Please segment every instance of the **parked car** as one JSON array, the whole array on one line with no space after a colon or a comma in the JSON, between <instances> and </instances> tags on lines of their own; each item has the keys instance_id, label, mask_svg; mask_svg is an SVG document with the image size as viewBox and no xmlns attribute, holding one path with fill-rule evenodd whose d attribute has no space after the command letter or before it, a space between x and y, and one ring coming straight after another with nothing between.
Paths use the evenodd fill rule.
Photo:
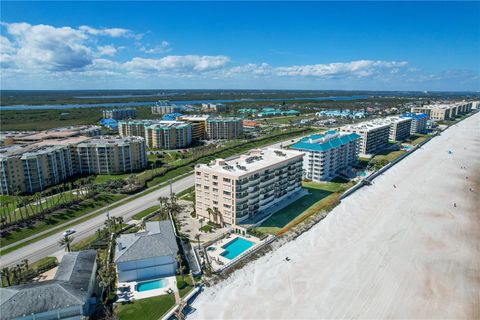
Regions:
<instances>
[{"instance_id":1,"label":"parked car","mask_svg":"<svg viewBox=\"0 0 480 320\"><path fill-rule=\"evenodd\" d=\"M64 231L63 234L64 238L66 236L68 236L76 232L74 229L68 229Z\"/></svg>"}]
</instances>

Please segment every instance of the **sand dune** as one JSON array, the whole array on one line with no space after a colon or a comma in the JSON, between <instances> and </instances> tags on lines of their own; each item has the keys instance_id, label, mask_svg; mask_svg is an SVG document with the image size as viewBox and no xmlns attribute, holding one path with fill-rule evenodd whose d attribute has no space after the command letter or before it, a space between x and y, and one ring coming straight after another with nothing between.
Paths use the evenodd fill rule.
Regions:
<instances>
[{"instance_id":1,"label":"sand dune","mask_svg":"<svg viewBox=\"0 0 480 320\"><path fill-rule=\"evenodd\" d=\"M478 191L480 187L480 113L454 126L375 180L374 185L362 189L343 201L328 217L302 236L243 268L226 281L205 291L193 305L197 310L191 318L204 319L225 318L261 319L354 318L480 319L480 203ZM291 262L283 260L288 256Z\"/></svg>"}]
</instances>

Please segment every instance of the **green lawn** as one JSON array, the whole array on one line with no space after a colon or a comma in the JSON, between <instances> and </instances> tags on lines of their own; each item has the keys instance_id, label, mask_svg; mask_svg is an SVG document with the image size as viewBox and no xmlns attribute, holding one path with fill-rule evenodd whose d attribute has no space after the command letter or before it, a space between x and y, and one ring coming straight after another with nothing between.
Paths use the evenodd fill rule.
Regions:
<instances>
[{"instance_id":1,"label":"green lawn","mask_svg":"<svg viewBox=\"0 0 480 320\"><path fill-rule=\"evenodd\" d=\"M72 244L71 247L71 251L78 251L83 250L89 247L91 243L97 239L97 234L94 234L90 236Z\"/></svg>"},{"instance_id":2,"label":"green lawn","mask_svg":"<svg viewBox=\"0 0 480 320\"><path fill-rule=\"evenodd\" d=\"M185 281L183 281L181 276L177 276L176 278L177 282L177 287L179 291L180 297L182 297L182 298L188 294L194 287L193 280L190 275L185 275L184 277Z\"/></svg>"},{"instance_id":3,"label":"green lawn","mask_svg":"<svg viewBox=\"0 0 480 320\"><path fill-rule=\"evenodd\" d=\"M95 184L99 184L110 180L119 180L129 178L127 177L131 174L119 174L117 175L97 175L95 178L94 182Z\"/></svg>"},{"instance_id":4,"label":"green lawn","mask_svg":"<svg viewBox=\"0 0 480 320\"><path fill-rule=\"evenodd\" d=\"M405 142L413 145L417 145L421 143L430 137L428 135L424 135L416 134L415 135L411 135Z\"/></svg>"},{"instance_id":5,"label":"green lawn","mask_svg":"<svg viewBox=\"0 0 480 320\"><path fill-rule=\"evenodd\" d=\"M195 190L194 186L192 186L178 193L177 196L179 199L189 201L194 201L195 199Z\"/></svg>"},{"instance_id":6,"label":"green lawn","mask_svg":"<svg viewBox=\"0 0 480 320\"><path fill-rule=\"evenodd\" d=\"M399 157L403 154L407 152L408 151L402 150L398 150L396 151L391 151L378 154L374 156L373 161L376 162L384 160L391 162Z\"/></svg>"},{"instance_id":7,"label":"green lawn","mask_svg":"<svg viewBox=\"0 0 480 320\"><path fill-rule=\"evenodd\" d=\"M155 205L142 211L138 213L133 216L132 217L133 220L140 220L146 216L150 214L159 209L159 206L157 205Z\"/></svg>"},{"instance_id":8,"label":"green lawn","mask_svg":"<svg viewBox=\"0 0 480 320\"><path fill-rule=\"evenodd\" d=\"M175 299L173 294L165 295L137 300L133 302L119 305L115 308L115 313L120 320L157 320L161 318L169 309L173 307L175 303Z\"/></svg>"},{"instance_id":9,"label":"green lawn","mask_svg":"<svg viewBox=\"0 0 480 320\"><path fill-rule=\"evenodd\" d=\"M255 229L262 233L276 234L283 228L296 219L300 217L312 207L321 205L329 201L332 196L336 196L336 193L347 189L352 183L334 182L330 182L321 184L310 182L304 182L302 186L310 192L310 194L303 197L272 215L272 216Z\"/></svg>"},{"instance_id":10,"label":"green lawn","mask_svg":"<svg viewBox=\"0 0 480 320\"><path fill-rule=\"evenodd\" d=\"M33 225L28 227L23 227L0 239L0 246L5 246L20 240L51 228L79 217L90 212L101 208L112 202L117 201L125 197L123 194L102 194L96 198L98 199L88 199L67 209L60 210L56 213L49 214L45 220L40 221ZM4 254L3 250L1 254Z\"/></svg>"}]
</instances>

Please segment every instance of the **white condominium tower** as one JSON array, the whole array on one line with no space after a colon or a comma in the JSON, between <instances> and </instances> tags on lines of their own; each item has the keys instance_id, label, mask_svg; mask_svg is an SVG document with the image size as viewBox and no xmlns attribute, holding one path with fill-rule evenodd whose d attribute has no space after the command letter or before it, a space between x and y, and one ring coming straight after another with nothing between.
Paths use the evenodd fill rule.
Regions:
<instances>
[{"instance_id":1,"label":"white condominium tower","mask_svg":"<svg viewBox=\"0 0 480 320\"><path fill-rule=\"evenodd\" d=\"M355 133L347 133L337 132L332 130L322 134L309 136L302 139L297 143L291 146L292 149L301 151L305 153L303 164L303 176L307 179L318 182L328 181L336 177L341 174L349 175L351 172L351 168L358 160L358 148L360 136Z\"/></svg>"},{"instance_id":2,"label":"white condominium tower","mask_svg":"<svg viewBox=\"0 0 480 320\"><path fill-rule=\"evenodd\" d=\"M303 153L298 151L268 148L252 150L247 154L228 160L218 159L208 164L198 164L195 169L196 212L199 218L203 218L227 226L236 225L250 217L255 217L274 204L301 189Z\"/></svg>"}]
</instances>

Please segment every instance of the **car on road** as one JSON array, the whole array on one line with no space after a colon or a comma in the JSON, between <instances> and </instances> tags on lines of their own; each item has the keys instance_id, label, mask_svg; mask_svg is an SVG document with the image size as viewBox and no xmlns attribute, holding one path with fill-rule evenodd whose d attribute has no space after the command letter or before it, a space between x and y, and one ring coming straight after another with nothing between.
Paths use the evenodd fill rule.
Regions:
<instances>
[{"instance_id":1,"label":"car on road","mask_svg":"<svg viewBox=\"0 0 480 320\"><path fill-rule=\"evenodd\" d=\"M72 229L68 229L63 232L63 236L68 236L76 232L76 230Z\"/></svg>"}]
</instances>

